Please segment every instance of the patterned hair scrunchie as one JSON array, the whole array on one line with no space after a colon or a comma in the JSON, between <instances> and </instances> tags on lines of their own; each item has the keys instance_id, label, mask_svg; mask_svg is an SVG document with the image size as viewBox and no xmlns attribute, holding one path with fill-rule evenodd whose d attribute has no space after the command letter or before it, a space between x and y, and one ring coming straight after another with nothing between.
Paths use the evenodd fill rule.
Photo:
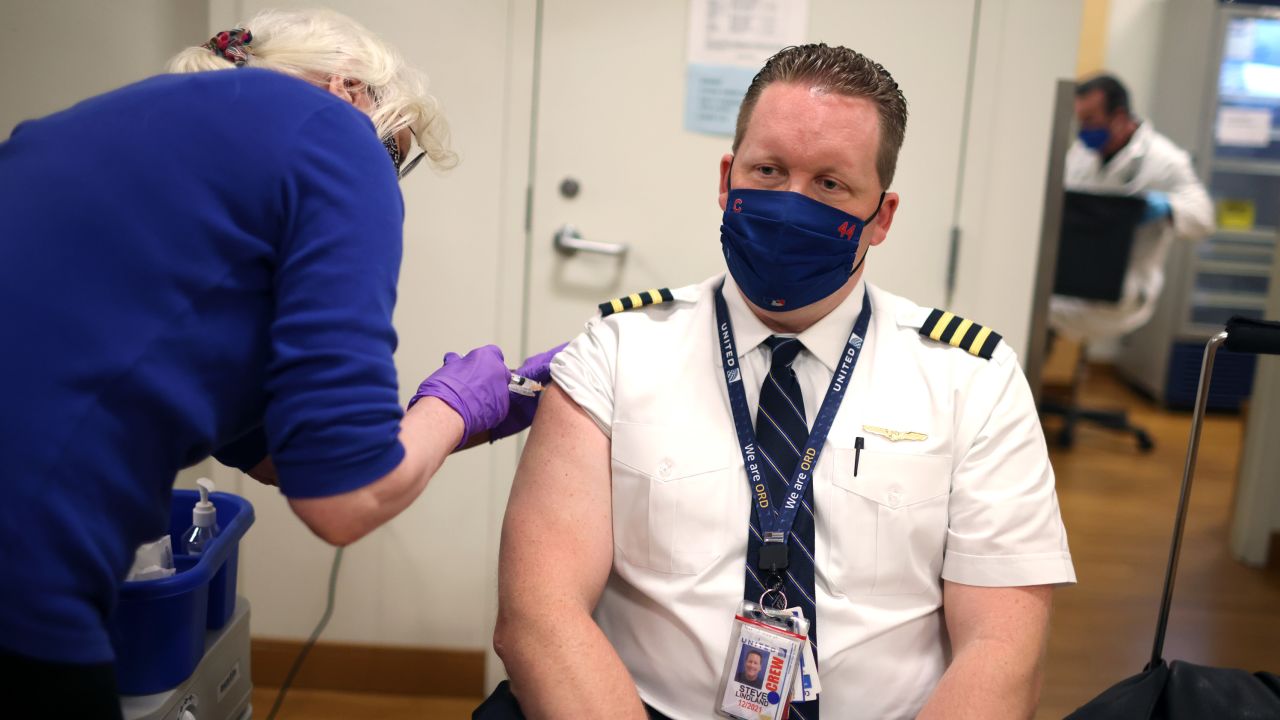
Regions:
<instances>
[{"instance_id":1,"label":"patterned hair scrunchie","mask_svg":"<svg viewBox=\"0 0 1280 720\"><path fill-rule=\"evenodd\" d=\"M252 42L252 34L248 29L237 27L229 31L223 31L212 37L204 46L215 54L240 67L246 65L249 49L248 45Z\"/></svg>"}]
</instances>

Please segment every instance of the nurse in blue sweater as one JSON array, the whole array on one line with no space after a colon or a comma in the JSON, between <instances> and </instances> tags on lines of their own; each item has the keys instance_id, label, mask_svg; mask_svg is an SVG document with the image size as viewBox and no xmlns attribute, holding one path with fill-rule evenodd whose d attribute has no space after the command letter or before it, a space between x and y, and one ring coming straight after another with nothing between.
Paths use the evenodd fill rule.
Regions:
<instances>
[{"instance_id":1,"label":"nurse in blue sweater","mask_svg":"<svg viewBox=\"0 0 1280 720\"><path fill-rule=\"evenodd\" d=\"M0 148L0 502L0 677L28 697L44 697L61 717L110 717L119 715L106 622L137 545L165 533L173 475L210 455L280 488L296 514L319 536L337 546L353 542L408 507L452 450L511 434L528 425L535 401L511 400L504 357L493 345L453 356L423 383L406 412L398 404L392 316L401 257L403 206L397 181L417 160L404 161L414 143L434 166L450 165L443 120L419 78L384 42L340 14L321 12L264 14L174 58L171 74L151 78L18 126ZM516 372L545 381L551 352L530 359Z\"/></svg>"}]
</instances>

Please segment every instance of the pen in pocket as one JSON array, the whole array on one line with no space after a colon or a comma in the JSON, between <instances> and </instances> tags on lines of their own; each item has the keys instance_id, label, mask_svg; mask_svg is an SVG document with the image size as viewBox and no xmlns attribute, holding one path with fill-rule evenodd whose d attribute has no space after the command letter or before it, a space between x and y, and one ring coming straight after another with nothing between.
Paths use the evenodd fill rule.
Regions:
<instances>
[{"instance_id":1,"label":"pen in pocket","mask_svg":"<svg viewBox=\"0 0 1280 720\"><path fill-rule=\"evenodd\" d=\"M855 456L854 477L857 477L860 461L860 454L864 446L864 439L861 435L855 438L855 443L854 447L855 451Z\"/></svg>"}]
</instances>

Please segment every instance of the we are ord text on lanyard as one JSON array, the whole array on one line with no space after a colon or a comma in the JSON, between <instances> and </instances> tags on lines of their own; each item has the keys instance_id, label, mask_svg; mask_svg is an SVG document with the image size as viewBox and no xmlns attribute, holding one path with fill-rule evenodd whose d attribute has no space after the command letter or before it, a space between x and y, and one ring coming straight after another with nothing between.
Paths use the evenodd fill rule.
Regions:
<instances>
[{"instance_id":1,"label":"we are ord text on lanyard","mask_svg":"<svg viewBox=\"0 0 1280 720\"><path fill-rule=\"evenodd\" d=\"M734 423L743 459L755 500L763 542L759 552L759 569L778 579L788 566L788 539L809 482L860 355L872 312L868 293L864 292L861 310L819 410L803 450L790 478L789 491L780 506L774 499L762 474L754 427L743 386L740 365L722 283L716 292L715 303L717 330L719 337L726 383Z\"/></svg>"}]
</instances>

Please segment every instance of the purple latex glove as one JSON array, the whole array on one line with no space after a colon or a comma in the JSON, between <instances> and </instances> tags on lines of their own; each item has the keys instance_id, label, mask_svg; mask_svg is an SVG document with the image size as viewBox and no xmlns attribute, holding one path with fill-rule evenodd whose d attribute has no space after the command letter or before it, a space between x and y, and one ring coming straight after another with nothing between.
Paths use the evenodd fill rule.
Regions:
<instances>
[{"instance_id":1,"label":"purple latex glove","mask_svg":"<svg viewBox=\"0 0 1280 720\"><path fill-rule=\"evenodd\" d=\"M531 423L536 410L540 394L531 397L512 392L509 398L510 408L506 417L493 428L490 434L490 442L519 432L527 428ZM548 384L551 380L550 364L554 356L567 346L567 342L550 350L530 357L514 373L544 385Z\"/></svg>"},{"instance_id":2,"label":"purple latex glove","mask_svg":"<svg viewBox=\"0 0 1280 720\"><path fill-rule=\"evenodd\" d=\"M487 345L473 350L463 357L449 352L444 357L444 365L421 383L417 392L408 404L410 408L423 397L438 397L460 415L464 424L464 432L459 448L475 435L490 430L507 416L509 411L508 386L510 378L501 350L497 346Z\"/></svg>"}]
</instances>

